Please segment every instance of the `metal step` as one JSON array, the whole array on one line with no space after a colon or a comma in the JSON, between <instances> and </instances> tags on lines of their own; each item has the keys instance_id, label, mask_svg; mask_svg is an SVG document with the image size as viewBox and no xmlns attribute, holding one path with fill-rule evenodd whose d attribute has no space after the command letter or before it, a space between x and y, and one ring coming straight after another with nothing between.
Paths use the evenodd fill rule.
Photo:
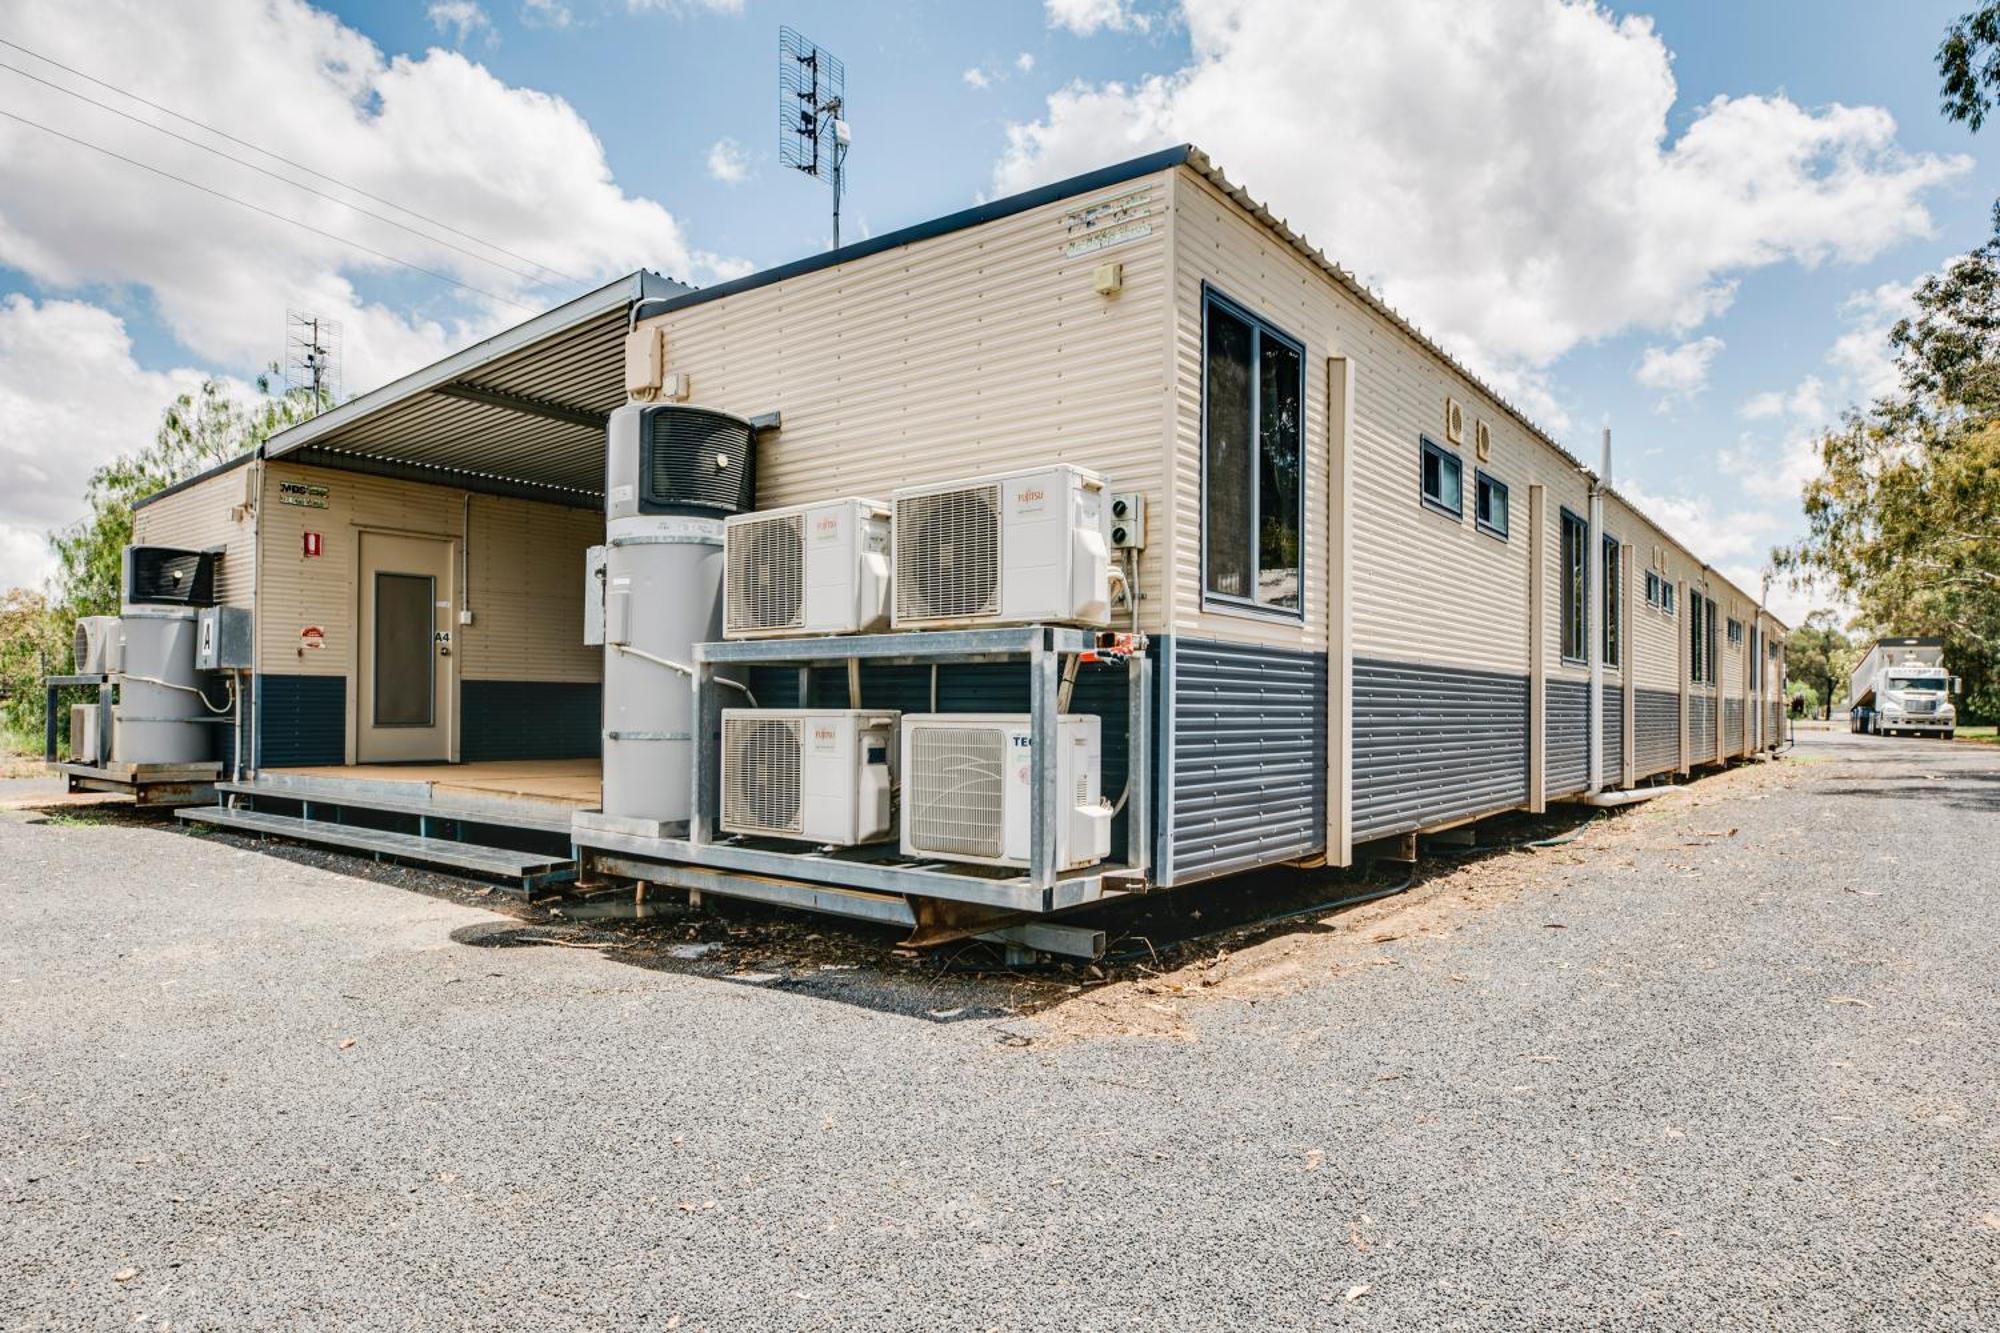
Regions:
<instances>
[{"instance_id":1,"label":"metal step","mask_svg":"<svg viewBox=\"0 0 2000 1333\"><path fill-rule=\"evenodd\" d=\"M576 869L573 857L528 852L262 812L215 806L175 811L185 821L286 838L420 864L449 867L519 884L528 893L549 884L575 878Z\"/></svg>"},{"instance_id":2,"label":"metal step","mask_svg":"<svg viewBox=\"0 0 2000 1333\"><path fill-rule=\"evenodd\" d=\"M524 798L439 797L429 793L426 783L364 780L260 777L245 781L216 782L215 789L222 793L272 798L311 805L336 806L486 824L569 836L571 808Z\"/></svg>"}]
</instances>

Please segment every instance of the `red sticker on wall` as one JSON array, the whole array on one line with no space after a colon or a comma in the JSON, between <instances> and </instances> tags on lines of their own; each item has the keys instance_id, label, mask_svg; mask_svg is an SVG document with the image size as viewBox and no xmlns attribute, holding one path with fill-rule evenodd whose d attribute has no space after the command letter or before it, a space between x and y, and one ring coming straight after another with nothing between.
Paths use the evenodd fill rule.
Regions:
<instances>
[{"instance_id":1,"label":"red sticker on wall","mask_svg":"<svg viewBox=\"0 0 2000 1333\"><path fill-rule=\"evenodd\" d=\"M317 626L306 626L300 632L300 646L302 650L318 650L324 648L324 632L322 628Z\"/></svg>"},{"instance_id":2,"label":"red sticker on wall","mask_svg":"<svg viewBox=\"0 0 2000 1333\"><path fill-rule=\"evenodd\" d=\"M303 538L303 557L319 557L322 553L322 538L319 532L306 531L302 534Z\"/></svg>"}]
</instances>

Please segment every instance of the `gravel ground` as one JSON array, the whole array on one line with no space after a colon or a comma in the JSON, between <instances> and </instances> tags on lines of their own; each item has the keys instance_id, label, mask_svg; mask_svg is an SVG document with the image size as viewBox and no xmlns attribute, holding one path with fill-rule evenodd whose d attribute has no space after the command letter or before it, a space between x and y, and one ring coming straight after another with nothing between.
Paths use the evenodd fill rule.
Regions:
<instances>
[{"instance_id":1,"label":"gravel ground","mask_svg":"<svg viewBox=\"0 0 2000 1333\"><path fill-rule=\"evenodd\" d=\"M464 881L203 837L99 811L0 817L0 1328L1366 1329L1990 1329L2000 1324L2000 752L1818 733L1790 761L1738 769L1588 827L1570 845L1427 863L1409 894L1364 908L1196 941L1147 967L1039 978L967 975L895 953L883 936L751 912L576 925L492 909ZM1228 921L1228 897L1172 897L1180 923ZM479 947L536 939L586 947Z\"/></svg>"}]
</instances>

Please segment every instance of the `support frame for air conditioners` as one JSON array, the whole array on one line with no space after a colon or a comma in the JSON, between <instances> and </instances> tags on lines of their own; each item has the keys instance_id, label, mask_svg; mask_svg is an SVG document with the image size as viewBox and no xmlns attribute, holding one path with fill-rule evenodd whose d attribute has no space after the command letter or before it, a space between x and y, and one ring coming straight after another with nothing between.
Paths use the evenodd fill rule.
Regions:
<instances>
[{"instance_id":1,"label":"support frame for air conditioners","mask_svg":"<svg viewBox=\"0 0 2000 1333\"><path fill-rule=\"evenodd\" d=\"M571 836L579 850L666 864L685 864L872 892L934 898L1038 914L1065 910L1146 886L1152 840L1151 729L1154 712L1152 661L1143 651L1127 657L1127 858L1064 874L1056 870L1057 822L1062 810L1056 755L1062 661L1099 647L1098 631L1037 624L1011 627L916 631L820 638L731 640L696 644L692 654L696 744L691 749L693 809L685 831L646 830L584 812L576 815ZM894 664L1025 661L1030 679L1031 781L1029 867L1020 875L997 878L983 868L901 858L879 844L836 855L751 846L718 838L720 714L723 702L739 699L715 674L717 667L795 666L803 673L815 665L843 664L850 660Z\"/></svg>"}]
</instances>

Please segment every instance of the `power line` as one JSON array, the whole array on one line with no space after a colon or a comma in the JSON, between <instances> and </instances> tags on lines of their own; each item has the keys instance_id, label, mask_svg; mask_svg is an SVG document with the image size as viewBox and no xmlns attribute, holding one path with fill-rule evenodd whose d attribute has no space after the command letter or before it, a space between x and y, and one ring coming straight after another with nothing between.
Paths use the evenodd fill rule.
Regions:
<instances>
[{"instance_id":1,"label":"power line","mask_svg":"<svg viewBox=\"0 0 2000 1333\"><path fill-rule=\"evenodd\" d=\"M426 268L393 255L180 176L61 131L11 111L0 109L0 115L64 140L276 220L473 293L525 310L532 310L536 307L463 281L445 273Z\"/></svg>"},{"instance_id":2,"label":"power line","mask_svg":"<svg viewBox=\"0 0 2000 1333\"><path fill-rule=\"evenodd\" d=\"M16 66L0 61L0 70L8 71L171 138L219 157L432 243L440 245L544 288L555 289L550 282L455 243L419 230L397 220L361 207L341 198L199 141L143 119L109 104L42 78Z\"/></svg>"},{"instance_id":3,"label":"power line","mask_svg":"<svg viewBox=\"0 0 2000 1333\"><path fill-rule=\"evenodd\" d=\"M161 104L152 101L115 84L98 78L4 37L0 37L0 44L23 53L72 75L192 125L388 207L417 218L570 282L582 285L585 280L451 225L414 209L373 193Z\"/></svg>"}]
</instances>

